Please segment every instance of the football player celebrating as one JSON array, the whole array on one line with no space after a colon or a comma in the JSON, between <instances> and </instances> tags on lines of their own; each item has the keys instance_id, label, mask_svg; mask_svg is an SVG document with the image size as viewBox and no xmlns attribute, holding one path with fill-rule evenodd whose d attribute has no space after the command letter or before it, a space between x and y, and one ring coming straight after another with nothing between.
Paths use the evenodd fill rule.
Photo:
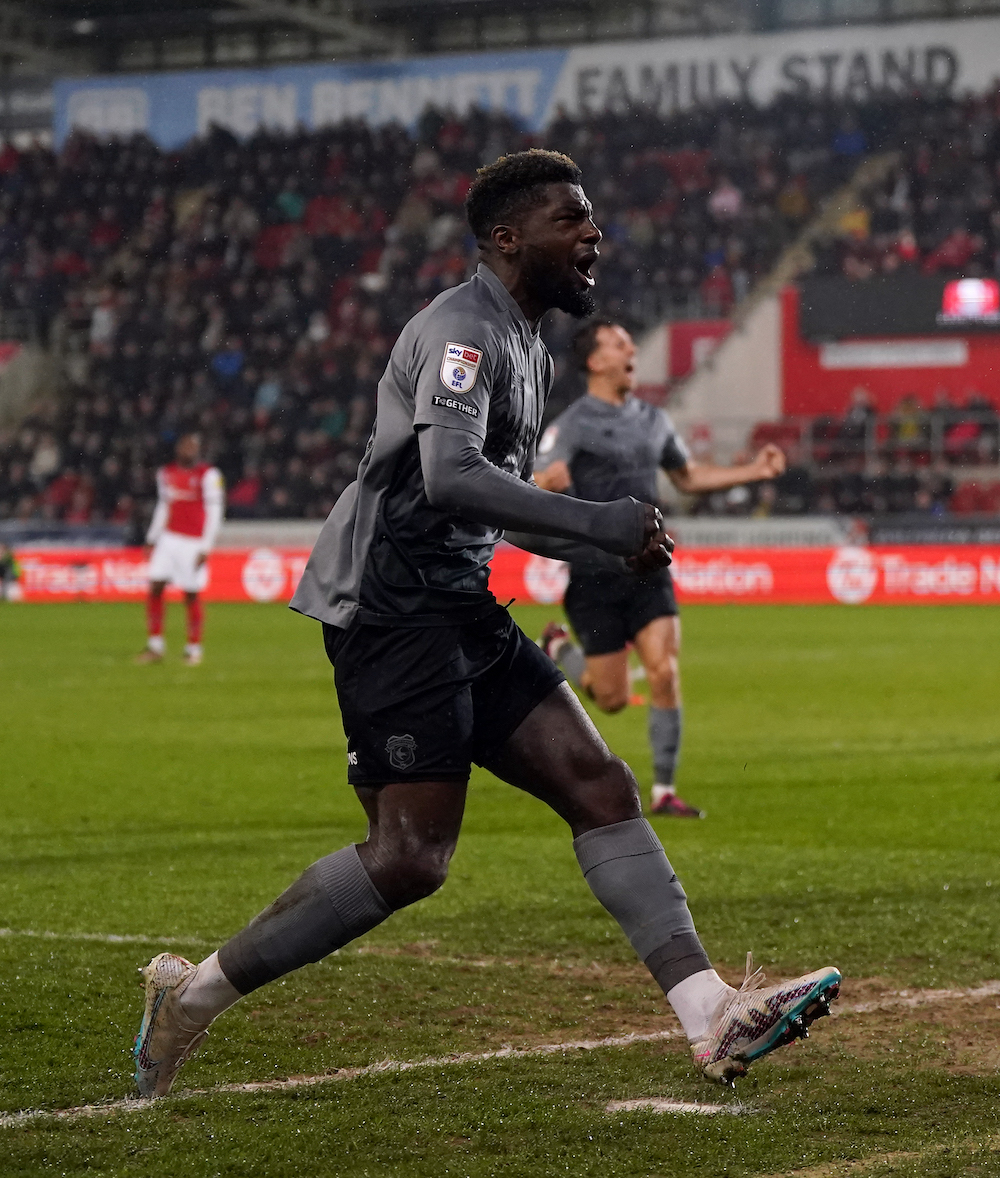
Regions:
<instances>
[{"instance_id":1,"label":"football player celebrating","mask_svg":"<svg viewBox=\"0 0 1000 1178\"><path fill-rule=\"evenodd\" d=\"M698 494L777 477L785 470L785 455L776 445L766 445L749 464L727 467L694 462L665 412L632 396L636 347L627 329L610 320L594 320L580 330L573 341L576 359L587 380L587 394L575 401L547 428L539 445L534 481L541 488L601 502L632 494L644 501L655 501L658 467L683 493ZM650 808L655 814L700 818L704 813L675 794L674 777L681 741L681 705L679 675L680 623L670 570L665 568L640 578L605 566L596 550L573 563L564 607L583 648L574 645L565 626L550 622L539 643L575 684L587 693L603 711L614 713L626 707L629 697L628 643L632 643L646 673L650 692L649 731L654 771Z\"/></svg>"},{"instance_id":2,"label":"football player celebrating","mask_svg":"<svg viewBox=\"0 0 1000 1178\"><path fill-rule=\"evenodd\" d=\"M531 484L535 445L553 366L539 334L539 320L553 306L581 316L592 311L590 271L601 239L575 163L561 154L535 150L508 156L479 171L466 201L482 260L472 280L442 293L403 328L378 387L376 421L355 483L339 498L313 550L291 606L322 623L347 737L347 775L369 820L367 838L318 859L258 916L198 965L170 953L159 953L144 969L146 1004L135 1048L137 1086L142 1097L163 1096L216 1017L242 997L348 944L442 886L458 839L473 762L545 803L565 821L585 883L620 926L677 1012L702 1074L723 1081L743 1072L749 1062L802 1033L836 995L840 973L831 967L770 988L753 972L739 992L720 979L700 942L682 889L656 834L641 814L635 780L625 763L612 755L558 668L519 628L488 590L489 562L505 528L525 533L544 555L567 554L574 544L590 544L635 570L665 567L671 546L656 507L628 496L600 504L544 491Z\"/></svg>"},{"instance_id":3,"label":"football player celebrating","mask_svg":"<svg viewBox=\"0 0 1000 1178\"><path fill-rule=\"evenodd\" d=\"M187 617L187 641L184 658L187 665L198 666L202 660L203 607L199 595L207 585L208 571L206 562L222 522L224 507L223 480L218 469L200 461L201 441L199 433L190 432L181 436L176 443L175 462L162 467L157 473L158 500L146 538L147 549L151 550L147 604L147 648L136 658L139 663L160 663L166 650L163 631L164 593L167 584L173 584L184 592Z\"/></svg>"}]
</instances>

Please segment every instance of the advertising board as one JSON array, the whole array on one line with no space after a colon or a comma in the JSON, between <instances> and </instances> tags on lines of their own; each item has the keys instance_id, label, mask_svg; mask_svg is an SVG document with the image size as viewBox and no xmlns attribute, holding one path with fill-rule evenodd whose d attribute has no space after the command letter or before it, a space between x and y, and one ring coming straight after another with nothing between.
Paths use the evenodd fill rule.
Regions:
<instances>
[{"instance_id":1,"label":"advertising board","mask_svg":"<svg viewBox=\"0 0 1000 1178\"><path fill-rule=\"evenodd\" d=\"M880 545L795 548L690 549L676 553L672 571L681 603L814 604L1000 604L1000 545ZM147 588L147 563L142 549L73 550L53 549L24 549L18 556L22 567L21 598L28 602L81 601L141 601ZM209 583L204 596L207 601L287 602L294 591L309 555L306 549L260 548L216 551L209 558ZM500 601L553 604L561 602L568 580L568 566L504 545L498 549L492 567L490 587Z\"/></svg>"}]
</instances>

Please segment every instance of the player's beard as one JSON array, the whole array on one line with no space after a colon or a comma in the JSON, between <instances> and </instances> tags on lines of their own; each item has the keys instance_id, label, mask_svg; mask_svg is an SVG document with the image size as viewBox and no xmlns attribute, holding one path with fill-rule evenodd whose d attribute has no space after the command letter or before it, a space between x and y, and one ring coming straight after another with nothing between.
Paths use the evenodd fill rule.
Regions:
<instances>
[{"instance_id":1,"label":"player's beard","mask_svg":"<svg viewBox=\"0 0 1000 1178\"><path fill-rule=\"evenodd\" d=\"M577 318L584 318L593 315L598 307L590 288L578 288L575 268L557 273L546 259L536 256L528 268L527 277L531 290L547 307L561 310Z\"/></svg>"}]
</instances>

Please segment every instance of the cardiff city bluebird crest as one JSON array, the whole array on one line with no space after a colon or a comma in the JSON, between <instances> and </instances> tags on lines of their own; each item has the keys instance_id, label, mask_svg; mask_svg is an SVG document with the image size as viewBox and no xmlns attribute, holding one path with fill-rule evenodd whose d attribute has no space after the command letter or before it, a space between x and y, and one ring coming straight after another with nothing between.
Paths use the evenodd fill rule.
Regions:
<instances>
[{"instance_id":1,"label":"cardiff city bluebird crest","mask_svg":"<svg viewBox=\"0 0 1000 1178\"><path fill-rule=\"evenodd\" d=\"M416 741L409 733L396 736L390 736L385 746L389 761L393 768L399 771L406 771L412 767L416 758Z\"/></svg>"}]
</instances>

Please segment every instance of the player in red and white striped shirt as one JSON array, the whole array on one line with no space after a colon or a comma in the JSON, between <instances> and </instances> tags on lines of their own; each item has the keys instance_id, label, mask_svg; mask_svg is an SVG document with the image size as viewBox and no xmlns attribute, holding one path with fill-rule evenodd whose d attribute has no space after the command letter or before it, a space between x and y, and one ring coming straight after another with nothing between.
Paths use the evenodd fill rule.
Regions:
<instances>
[{"instance_id":1,"label":"player in red and white striped shirt","mask_svg":"<svg viewBox=\"0 0 1000 1178\"><path fill-rule=\"evenodd\" d=\"M145 541L152 549L149 567L150 586L147 601L148 645L137 660L148 664L161 661L165 650L163 632L164 590L169 582L184 591L187 614L187 644L185 648L185 663L198 666L202 659L203 608L199 595L207 583L208 571L206 561L222 522L224 509L223 480L218 469L200 461L200 435L188 432L176 441L175 462L162 467L157 473L158 501Z\"/></svg>"}]
</instances>

